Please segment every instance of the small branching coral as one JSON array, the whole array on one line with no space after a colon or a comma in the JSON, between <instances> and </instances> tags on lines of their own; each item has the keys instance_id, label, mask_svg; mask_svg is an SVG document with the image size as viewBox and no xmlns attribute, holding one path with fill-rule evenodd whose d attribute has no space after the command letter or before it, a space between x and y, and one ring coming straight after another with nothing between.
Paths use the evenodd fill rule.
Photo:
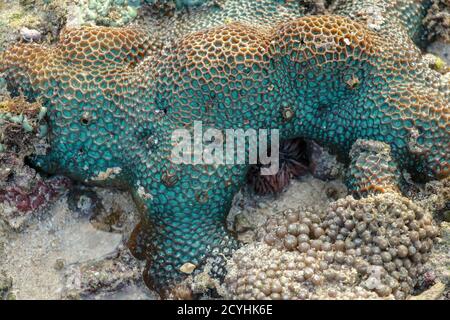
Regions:
<instances>
[{"instance_id":1,"label":"small branching coral","mask_svg":"<svg viewBox=\"0 0 450 320\"><path fill-rule=\"evenodd\" d=\"M171 161L172 133L180 127L192 132L195 120L218 129L250 129L279 128L282 139L300 137L314 140L331 147L345 159L358 138L386 143L390 149L390 167L409 171L424 179L444 178L450 174L449 97L438 84L439 76L421 63L420 53L411 38L420 39L420 17L425 16L428 1L340 1L332 15L302 17L301 2L228 0L221 8L202 11L176 24L163 26L174 42L160 51L162 41L140 30L121 28L85 28L64 31L58 44L50 48L37 45L16 44L2 55L2 66L12 93L22 90L29 99L40 97L49 111L49 135L51 150L46 157L35 157L34 164L51 173L62 173L87 183L124 186L133 191L138 202L143 205L153 230L149 234L147 278L150 285L162 291L185 277L180 268L187 263L194 264L200 272L205 262L211 260L211 275L222 279L225 272L225 260L239 245L224 224L233 196L244 182L249 165L212 165L176 164ZM378 181L367 175L354 174L350 186L367 186ZM113 168L120 168L115 175L104 175Z\"/></svg>"}]
</instances>

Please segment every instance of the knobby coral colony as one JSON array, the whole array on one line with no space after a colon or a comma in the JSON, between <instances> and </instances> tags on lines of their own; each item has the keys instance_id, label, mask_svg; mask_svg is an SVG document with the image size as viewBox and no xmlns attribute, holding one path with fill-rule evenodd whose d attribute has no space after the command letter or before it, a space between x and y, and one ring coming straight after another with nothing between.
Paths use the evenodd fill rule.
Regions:
<instances>
[{"instance_id":1,"label":"knobby coral colony","mask_svg":"<svg viewBox=\"0 0 450 320\"><path fill-rule=\"evenodd\" d=\"M172 147L171 134L177 128L192 130L194 120L218 129L277 128L283 139L298 137L312 139L329 146L345 157L356 140L374 140L389 146L366 150L362 141L362 151L353 157L349 185L357 192L383 192L397 188L400 170L407 170L425 179L445 178L450 174L449 95L438 85L438 76L421 63L420 52L414 42L421 37L421 22L430 1L385 0L339 1L332 15L304 16L301 1L254 0L228 0L221 6L199 11L161 26L162 32L120 28L91 27L63 30L58 44L50 47L33 44L17 44L2 54L2 65L12 94L22 92L30 99L41 97L49 111L49 134L51 149L47 156L34 158L34 164L50 173L62 173L84 182L128 187L144 207L153 230L148 236L150 262L146 271L149 285L163 292L184 278L179 267L188 262L197 266L195 273L209 260L211 276L224 278L225 260L239 244L225 228L225 221L233 196L244 182L249 165L209 165L175 164L170 161ZM386 172L376 167L377 149L390 157ZM174 40L171 45L160 49L165 40ZM163 34L158 40L151 34Z\"/></svg>"}]
</instances>

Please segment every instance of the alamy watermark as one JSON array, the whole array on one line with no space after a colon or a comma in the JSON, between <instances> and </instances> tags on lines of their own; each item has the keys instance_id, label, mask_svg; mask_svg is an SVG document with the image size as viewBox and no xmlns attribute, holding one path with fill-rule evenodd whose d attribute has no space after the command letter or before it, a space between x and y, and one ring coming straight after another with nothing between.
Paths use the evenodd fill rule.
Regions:
<instances>
[{"instance_id":1,"label":"alamy watermark","mask_svg":"<svg viewBox=\"0 0 450 320\"><path fill-rule=\"evenodd\" d=\"M204 130L203 125L201 121L195 121L194 124L193 132L186 129L180 129L174 130L171 139L173 146L171 156L171 162L179 164L209 164L223 165L226 164L261 164L261 175L273 175L277 173L279 169L279 129L227 129L221 130L209 127Z\"/></svg>"}]
</instances>

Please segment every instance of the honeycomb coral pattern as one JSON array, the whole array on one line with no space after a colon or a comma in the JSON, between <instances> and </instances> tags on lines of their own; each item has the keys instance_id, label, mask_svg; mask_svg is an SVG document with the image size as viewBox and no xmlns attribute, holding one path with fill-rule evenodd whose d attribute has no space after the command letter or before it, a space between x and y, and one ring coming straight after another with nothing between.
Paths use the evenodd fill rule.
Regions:
<instances>
[{"instance_id":1,"label":"honeycomb coral pattern","mask_svg":"<svg viewBox=\"0 0 450 320\"><path fill-rule=\"evenodd\" d=\"M392 159L389 145L379 142L373 141L357 140L353 145L350 153L351 161L349 168L349 175L347 182L349 189L357 195L363 196L370 193L399 191L400 175L395 163Z\"/></svg>"},{"instance_id":2,"label":"honeycomb coral pattern","mask_svg":"<svg viewBox=\"0 0 450 320\"><path fill-rule=\"evenodd\" d=\"M258 237L263 241L242 248L235 253L229 263L229 272L225 279L225 286L230 298L243 299L358 299L388 298L404 299L411 293L419 275L432 247L433 239L438 235L438 228L433 225L430 213L410 200L395 193L387 193L370 196L356 201L352 196L332 202L324 213L313 209L286 210L281 214L269 219Z\"/></svg>"},{"instance_id":3,"label":"honeycomb coral pattern","mask_svg":"<svg viewBox=\"0 0 450 320\"><path fill-rule=\"evenodd\" d=\"M134 29L103 28L66 29L61 35L59 44L50 50L44 50L38 46L14 47L5 54L4 59L9 61L7 79L11 92L15 94L22 92L31 99L38 96L44 98L49 109L52 145L52 153L58 158L53 161L51 156L47 165L64 173L72 174L80 179L93 178L99 173L116 166L115 155L120 154L118 140L124 142L128 139L126 131L134 128L126 127L125 118L139 123L139 114L132 108L125 108L136 103L134 99L143 84L137 83L133 79L136 75L132 68L149 52L156 49L157 44L152 43L147 36ZM151 124L142 124L138 131L144 130ZM123 138L117 135L122 132Z\"/></svg>"},{"instance_id":4,"label":"honeycomb coral pattern","mask_svg":"<svg viewBox=\"0 0 450 320\"><path fill-rule=\"evenodd\" d=\"M320 137L321 142L331 145L339 145L342 153L348 154L351 146L356 139L371 139L388 143L391 147L393 156L401 161L402 166L419 172L429 177L448 175L449 170L448 155L449 145L448 98L435 89L428 90L424 87L426 78L431 81L437 77L419 64L419 57L413 52L401 53L398 48L390 46L389 42L354 22L345 18L332 16L319 16L300 19L281 25L276 32L269 50L273 52L272 64L276 65L274 82L278 85L275 91L280 92L286 87L290 89L276 104L283 106L301 105L301 108L296 108L295 121L290 121L285 127L289 133L313 139ZM433 114L435 109L438 116L422 118L421 114ZM426 95L418 94L426 91L434 92ZM386 116L393 120L388 123L384 120ZM427 135L440 137L428 140ZM437 132L432 134L434 126Z\"/></svg>"},{"instance_id":5,"label":"honeycomb coral pattern","mask_svg":"<svg viewBox=\"0 0 450 320\"><path fill-rule=\"evenodd\" d=\"M383 142L390 146L392 159L400 169L407 169L428 179L449 176L450 158L448 97L437 88L438 77L420 62L420 56L410 40L393 42L382 33L347 17L335 15L301 17L300 5L269 0L255 1L233 0L207 14L176 25L164 25L167 34L173 35L176 41L162 49L161 40L135 29L103 28L65 29L58 44L50 47L22 44L14 46L1 55L2 65L12 94L24 93L29 99L40 97L49 111L49 135L51 150L47 156L34 159L36 164L49 173L63 173L83 182L109 186L119 185L132 190L139 204L145 209L152 226L148 255L147 282L159 291L186 277L179 269L188 261L200 269L208 258L216 262L215 275L223 278L224 260L219 258L230 254L239 245L225 228L225 218L234 195L245 181L248 165L180 164L171 162L172 132L182 128L192 133L195 121L201 121L205 127L244 129L277 128L283 139L297 137L310 138L333 148L345 158L356 139L368 139ZM245 4L236 16L243 22L223 21L241 4ZM364 4L352 4L346 15L352 17ZM400 22L392 20L396 27L403 30Z\"/></svg>"}]
</instances>

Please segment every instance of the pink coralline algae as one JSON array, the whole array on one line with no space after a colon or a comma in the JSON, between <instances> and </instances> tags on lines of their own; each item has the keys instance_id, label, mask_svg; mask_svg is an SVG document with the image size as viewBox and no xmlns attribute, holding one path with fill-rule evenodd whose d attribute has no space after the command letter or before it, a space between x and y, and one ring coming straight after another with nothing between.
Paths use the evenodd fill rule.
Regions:
<instances>
[{"instance_id":1,"label":"pink coralline algae","mask_svg":"<svg viewBox=\"0 0 450 320\"><path fill-rule=\"evenodd\" d=\"M20 212L24 213L36 210L42 207L50 201L55 200L60 195L69 187L71 183L69 179L61 176L57 176L46 180L40 180L35 183L35 185L28 190L25 188L15 185L9 186L0 191L0 204L8 204L13 207L14 207Z\"/></svg>"}]
</instances>

